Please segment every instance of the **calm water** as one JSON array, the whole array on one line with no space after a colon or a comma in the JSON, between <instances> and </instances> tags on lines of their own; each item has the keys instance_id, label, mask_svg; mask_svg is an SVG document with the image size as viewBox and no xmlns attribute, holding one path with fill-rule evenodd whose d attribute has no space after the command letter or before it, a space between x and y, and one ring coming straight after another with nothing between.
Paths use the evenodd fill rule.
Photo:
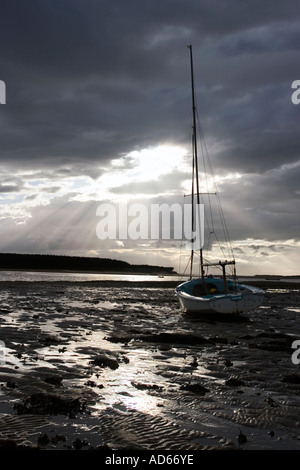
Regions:
<instances>
[{"instance_id":1,"label":"calm water","mask_svg":"<svg viewBox=\"0 0 300 470\"><path fill-rule=\"evenodd\" d=\"M41 281L50 282L66 281L71 282L98 281L170 281L178 280L177 276L158 276L150 275L112 274L71 272L47 272L25 271L0 271L0 281L41 282Z\"/></svg>"},{"instance_id":2,"label":"calm water","mask_svg":"<svg viewBox=\"0 0 300 470\"><path fill-rule=\"evenodd\" d=\"M51 272L43 271L39 272L35 271L13 271L0 270L0 281L41 282L41 281L50 282L56 282L60 281L75 282L98 281L132 281L130 282L139 281L183 281L184 279L180 275L168 276L147 275L139 274L117 274L70 272ZM300 283L300 278L284 278L273 280L277 283L281 281L288 282ZM242 282L246 282L255 278L239 276L239 280ZM258 278L258 280L265 280L262 278Z\"/></svg>"}]
</instances>

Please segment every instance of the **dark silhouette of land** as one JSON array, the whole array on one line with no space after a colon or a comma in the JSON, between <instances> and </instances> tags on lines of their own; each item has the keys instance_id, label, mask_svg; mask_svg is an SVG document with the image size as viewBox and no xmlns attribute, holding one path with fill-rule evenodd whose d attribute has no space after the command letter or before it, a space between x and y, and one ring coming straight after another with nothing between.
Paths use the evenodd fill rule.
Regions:
<instances>
[{"instance_id":1,"label":"dark silhouette of land","mask_svg":"<svg viewBox=\"0 0 300 470\"><path fill-rule=\"evenodd\" d=\"M133 265L123 261L105 258L79 257L51 255L37 254L0 253L0 269L11 270L28 270L63 271L99 272L104 273L144 274L163 275L168 275L175 274L173 267L154 266L146 265Z\"/></svg>"}]
</instances>

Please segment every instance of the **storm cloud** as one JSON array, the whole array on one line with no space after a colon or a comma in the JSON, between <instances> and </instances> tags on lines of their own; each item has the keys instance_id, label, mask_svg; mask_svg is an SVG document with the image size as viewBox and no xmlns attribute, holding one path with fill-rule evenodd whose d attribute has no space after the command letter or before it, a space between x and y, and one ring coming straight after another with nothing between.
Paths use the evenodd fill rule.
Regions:
<instances>
[{"instance_id":1,"label":"storm cloud","mask_svg":"<svg viewBox=\"0 0 300 470\"><path fill-rule=\"evenodd\" d=\"M291 83L299 78L299 56L300 38L299 3L293 0L268 2L228 0L125 0L26 0L3 0L1 7L0 30L0 79L6 83L6 105L0 105L0 196L1 236L0 251L37 252L89 255L108 255L136 262L132 244L114 250L114 244L100 246L95 233L97 203L124 196L149 202L151 193L173 199L176 190L183 196L189 176L187 167L191 136L190 66L187 45L193 44L197 107L228 221L229 231L238 255L247 257L244 272L255 272L261 268L250 264L255 245L260 246L260 260L269 272L280 271L280 252L271 247L289 247L289 262L284 261L284 273L296 273L295 257L299 248L299 191L300 107L291 102ZM161 173L158 160L146 181L132 153L166 146L182 148L182 164ZM175 253L161 249L162 262L174 266ZM149 263L154 252L152 243L144 251ZM83 226L94 234L87 237ZM50 234L49 225L57 227ZM274 265L269 260L276 255Z\"/></svg>"}]
</instances>

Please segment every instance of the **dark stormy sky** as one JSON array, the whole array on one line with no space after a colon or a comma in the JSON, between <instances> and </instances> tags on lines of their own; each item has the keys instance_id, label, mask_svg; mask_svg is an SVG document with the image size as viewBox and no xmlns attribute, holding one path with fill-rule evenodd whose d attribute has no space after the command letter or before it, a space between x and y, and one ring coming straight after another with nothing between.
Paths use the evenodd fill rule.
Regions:
<instances>
[{"instance_id":1,"label":"dark stormy sky","mask_svg":"<svg viewBox=\"0 0 300 470\"><path fill-rule=\"evenodd\" d=\"M292 82L300 79L300 6L298 0L272 1L202 0L2 0L0 22L0 79L6 83L6 104L0 105L0 252L42 253L110 257L137 263L157 264L178 267L179 243L153 240L100 240L95 232L98 223L97 208L104 203L137 202L149 208L152 203L179 201L188 191L191 161L191 101L189 51L185 46L193 44L197 106L240 274L299 274L299 245L300 107L292 102Z\"/></svg>"}]
</instances>

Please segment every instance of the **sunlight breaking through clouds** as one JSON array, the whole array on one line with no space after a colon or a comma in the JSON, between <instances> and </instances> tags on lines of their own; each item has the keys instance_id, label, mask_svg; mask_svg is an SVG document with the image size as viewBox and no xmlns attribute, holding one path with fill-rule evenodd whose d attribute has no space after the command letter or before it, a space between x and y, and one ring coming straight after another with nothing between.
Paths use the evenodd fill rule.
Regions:
<instances>
[{"instance_id":1,"label":"sunlight breaking through clouds","mask_svg":"<svg viewBox=\"0 0 300 470\"><path fill-rule=\"evenodd\" d=\"M98 179L99 189L99 195L104 194L113 199L133 197L132 190L127 193L118 195L118 190L125 185L130 191L130 185L136 185L135 188L139 187L139 192L135 192L135 196L151 197L169 193L169 188L165 186L161 180L164 176L178 172L188 172L190 169L186 160L186 149L177 146L169 145L161 145L156 147L133 151L126 155L112 161L111 167ZM149 183L153 185L153 193L145 192L145 184Z\"/></svg>"},{"instance_id":2,"label":"sunlight breaking through clouds","mask_svg":"<svg viewBox=\"0 0 300 470\"><path fill-rule=\"evenodd\" d=\"M193 44L196 104L231 240L237 251L236 255L245 271L258 269L258 262L264 272L298 272L299 202L300 163L299 107L293 104L291 83L298 79L299 5L293 0L252 5L234 0L229 9L224 2L144 2L105 2L66 0L53 7L52 2L27 2L16 0L3 3L1 19L3 23L2 78L7 86L7 103L1 107L0 186L1 251L40 252L87 255L91 253L113 257L118 255L129 262L152 262L154 257L165 265L177 264L178 247L135 242L100 244L94 232L97 222L96 209L100 203L136 202L144 204L181 202L191 191L192 160L191 149L192 127L192 109L189 54L186 45ZM200 162L200 192L216 191L211 178L204 179Z\"/></svg>"}]
</instances>

